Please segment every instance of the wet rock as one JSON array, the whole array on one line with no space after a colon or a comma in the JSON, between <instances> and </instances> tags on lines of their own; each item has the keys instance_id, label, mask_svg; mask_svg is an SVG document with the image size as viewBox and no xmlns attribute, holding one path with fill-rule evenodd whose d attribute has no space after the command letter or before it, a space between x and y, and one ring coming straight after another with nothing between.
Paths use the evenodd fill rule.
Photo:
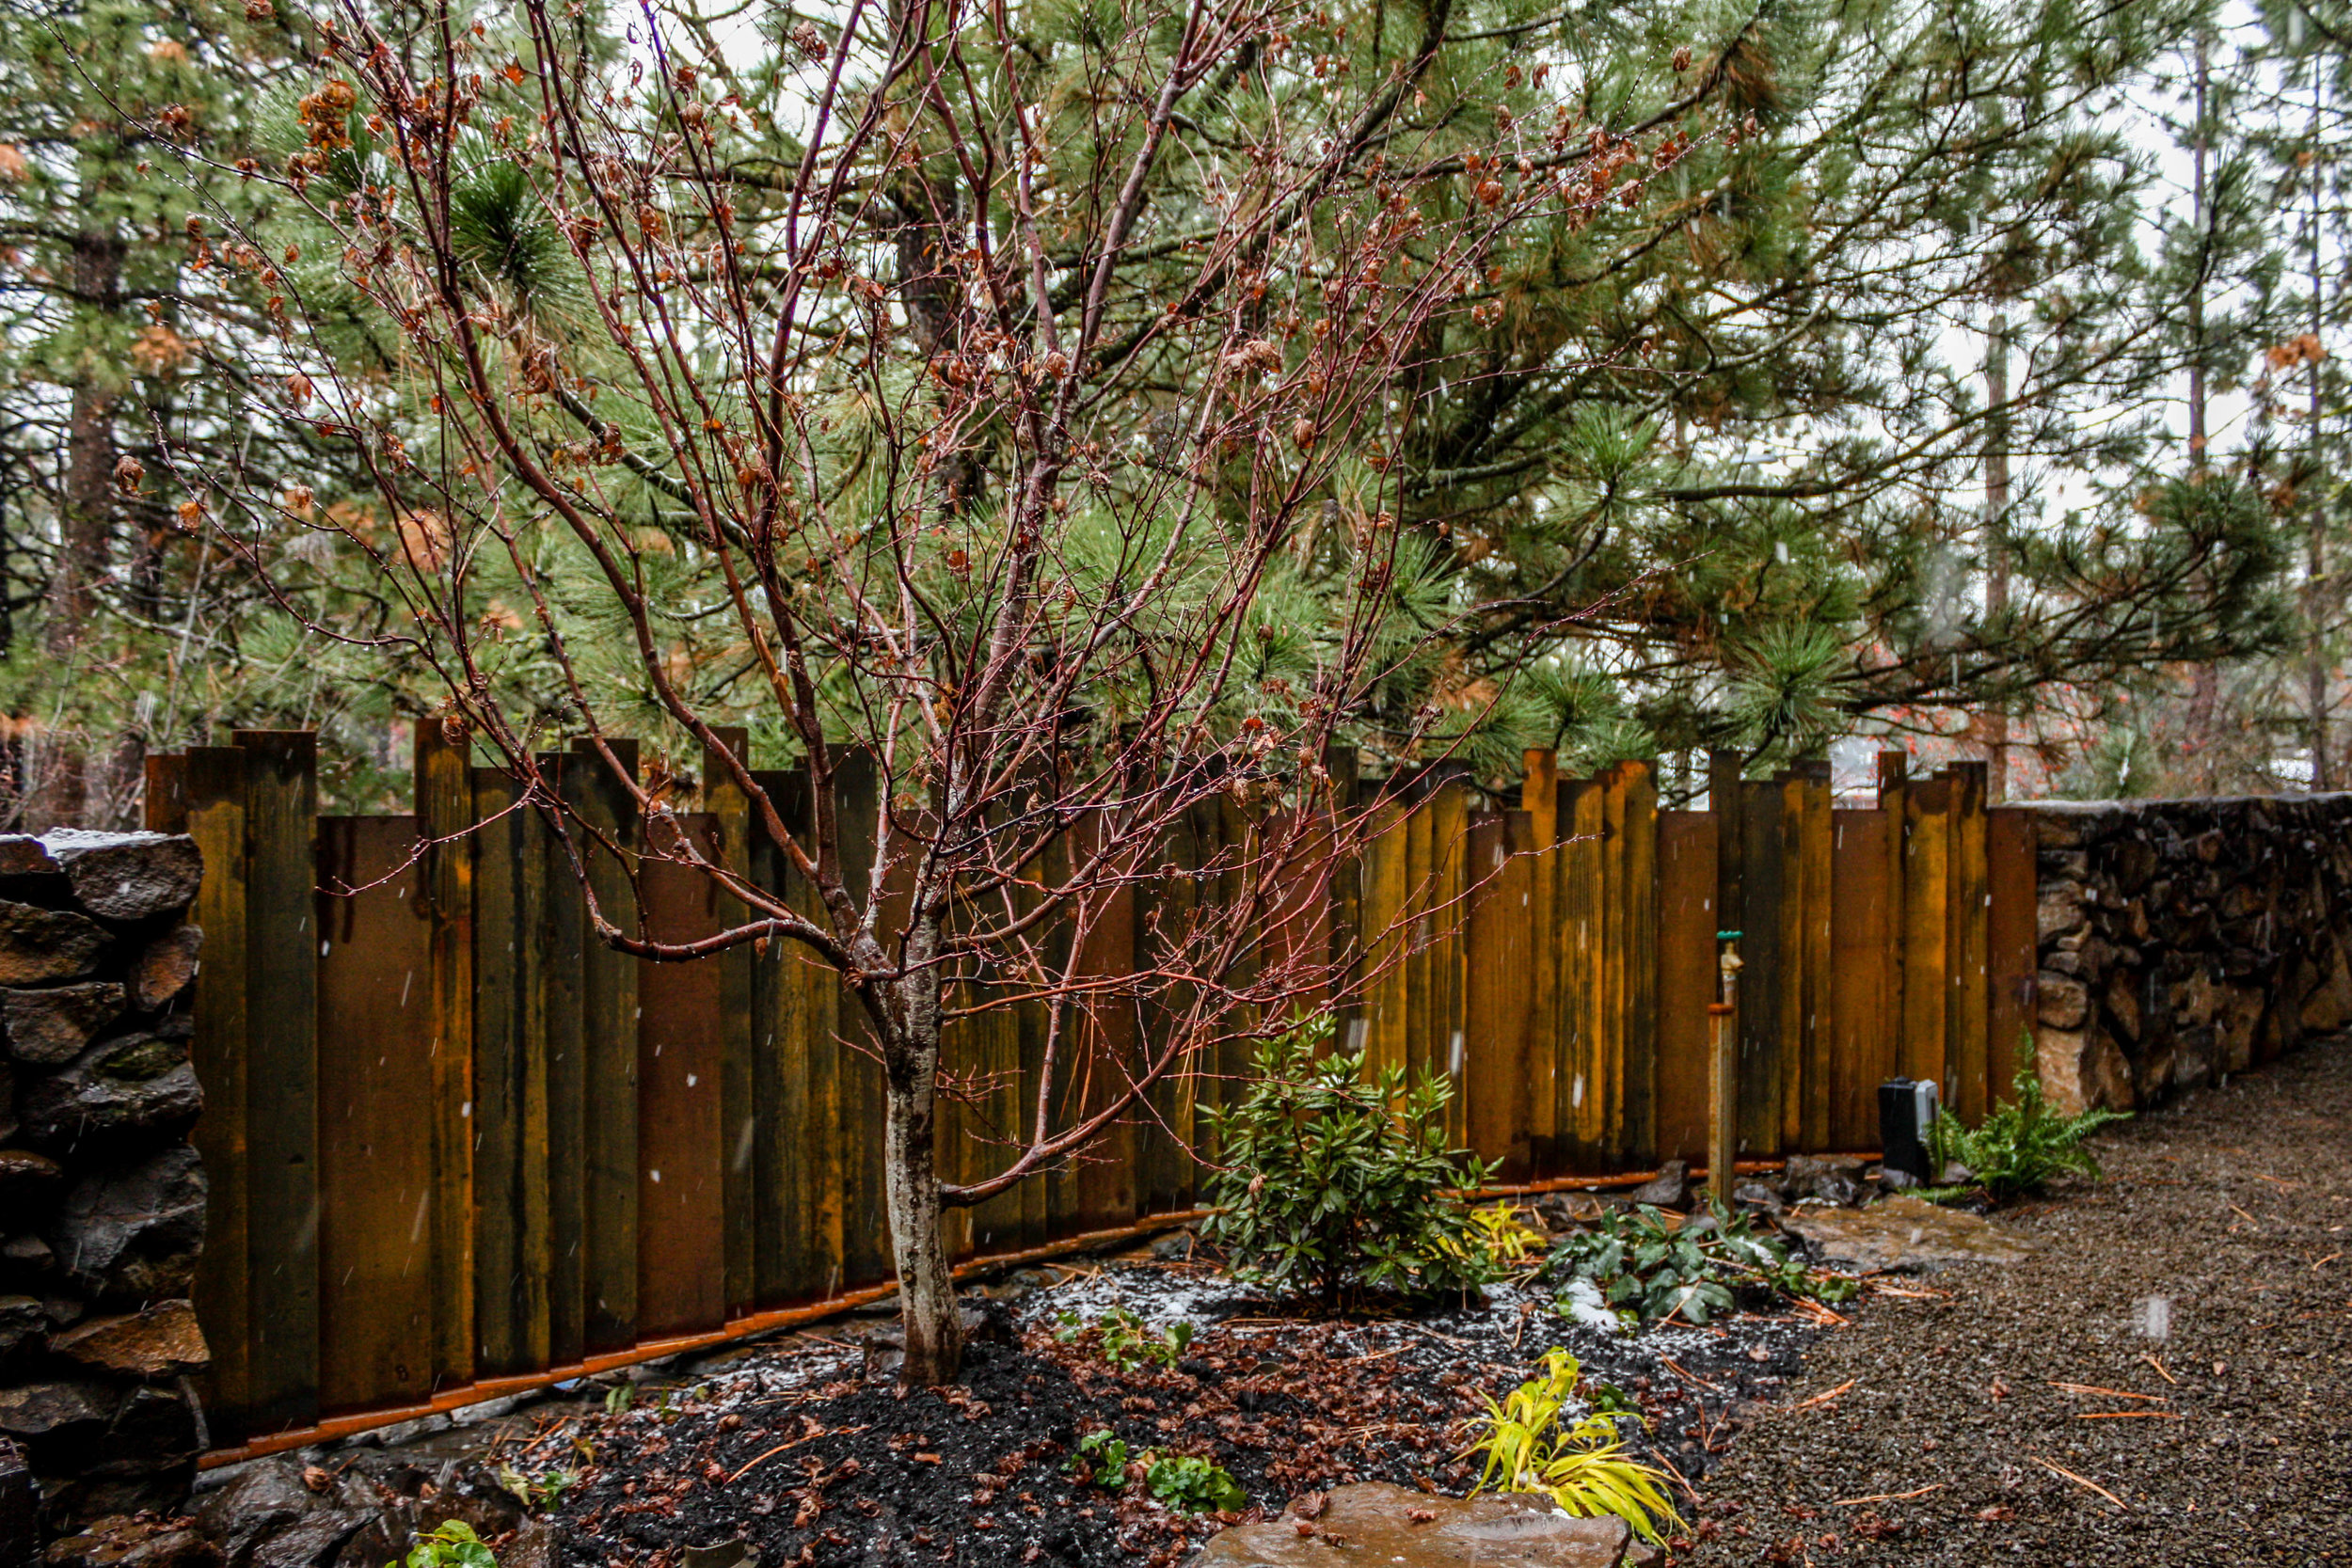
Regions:
<instances>
[{"instance_id":1,"label":"wet rock","mask_svg":"<svg viewBox=\"0 0 2352 1568\"><path fill-rule=\"evenodd\" d=\"M1609 1206L1597 1196L1587 1193L1553 1193L1538 1197L1534 1206L1537 1214L1549 1229L1560 1232L1597 1223Z\"/></svg>"},{"instance_id":2,"label":"wet rock","mask_svg":"<svg viewBox=\"0 0 2352 1568\"><path fill-rule=\"evenodd\" d=\"M335 1560L340 1568L382 1568L405 1559L416 1539L452 1521L463 1522L485 1540L516 1529L524 1521L523 1510L510 1497L461 1490L435 1490L427 1497L400 1497L369 1515L369 1523L353 1534L338 1552ZM502 1560L501 1568L513 1568Z\"/></svg>"},{"instance_id":3,"label":"wet rock","mask_svg":"<svg viewBox=\"0 0 2352 1568\"><path fill-rule=\"evenodd\" d=\"M1795 1201L1813 1199L1847 1207L1861 1201L1864 1162L1851 1157L1816 1158L1799 1155L1788 1158L1783 1176L1783 1184L1788 1199Z\"/></svg>"},{"instance_id":4,"label":"wet rock","mask_svg":"<svg viewBox=\"0 0 2352 1568\"><path fill-rule=\"evenodd\" d=\"M183 922L149 942L134 960L131 972L131 1000L139 1009L151 1011L161 1007L186 988L198 972L203 935L201 927Z\"/></svg>"},{"instance_id":5,"label":"wet rock","mask_svg":"<svg viewBox=\"0 0 2352 1568\"><path fill-rule=\"evenodd\" d=\"M1813 1247L1821 1260L1851 1266L1862 1272L1928 1272L1963 1262L2023 1262L2030 1254L2031 1243L1987 1219L1945 1209L1903 1194L1861 1210L1801 1210L1784 1219L1785 1227Z\"/></svg>"},{"instance_id":6,"label":"wet rock","mask_svg":"<svg viewBox=\"0 0 2352 1568\"><path fill-rule=\"evenodd\" d=\"M242 1568L256 1543L327 1504L306 1485L299 1468L282 1460L264 1460L246 1465L235 1477L206 1496L195 1512L196 1524L232 1568Z\"/></svg>"},{"instance_id":7,"label":"wet rock","mask_svg":"<svg viewBox=\"0 0 2352 1568\"><path fill-rule=\"evenodd\" d=\"M1156 1259L1176 1261L1190 1259L1198 1241L1197 1235L1189 1227L1169 1232L1155 1239L1151 1247L1152 1256Z\"/></svg>"},{"instance_id":8,"label":"wet rock","mask_svg":"<svg viewBox=\"0 0 2352 1568\"><path fill-rule=\"evenodd\" d=\"M101 1468L128 1473L162 1472L193 1463L200 1449L193 1408L177 1388L140 1385L132 1388L94 1454ZM184 1490L175 1501L184 1499Z\"/></svg>"},{"instance_id":9,"label":"wet rock","mask_svg":"<svg viewBox=\"0 0 2352 1568\"><path fill-rule=\"evenodd\" d=\"M40 1301L26 1295L0 1295L0 1356L12 1353L20 1345L41 1335L49 1327L50 1320Z\"/></svg>"},{"instance_id":10,"label":"wet rock","mask_svg":"<svg viewBox=\"0 0 2352 1568\"><path fill-rule=\"evenodd\" d=\"M24 986L80 979L89 974L105 941L105 931L94 922L78 913L0 900L0 986Z\"/></svg>"},{"instance_id":11,"label":"wet rock","mask_svg":"<svg viewBox=\"0 0 2352 1568\"><path fill-rule=\"evenodd\" d=\"M1975 1180L1975 1172L1963 1163L1955 1161L1946 1163L1940 1173L1938 1184L1948 1187L1965 1186Z\"/></svg>"},{"instance_id":12,"label":"wet rock","mask_svg":"<svg viewBox=\"0 0 2352 1568\"><path fill-rule=\"evenodd\" d=\"M0 877L61 876L61 869L51 856L45 844L38 836L12 833L0 835Z\"/></svg>"},{"instance_id":13,"label":"wet rock","mask_svg":"<svg viewBox=\"0 0 2352 1568\"><path fill-rule=\"evenodd\" d=\"M1653 1179L1628 1195L1634 1203L1667 1210L1684 1211L1692 1206L1692 1184L1687 1163L1679 1160L1663 1162Z\"/></svg>"},{"instance_id":14,"label":"wet rock","mask_svg":"<svg viewBox=\"0 0 2352 1568\"><path fill-rule=\"evenodd\" d=\"M85 1050L96 1034L121 1014L127 999L122 986L108 980L41 989L9 989L0 992L0 1027L5 1029L8 1051L18 1061L40 1065L67 1063Z\"/></svg>"},{"instance_id":15,"label":"wet rock","mask_svg":"<svg viewBox=\"0 0 2352 1568\"><path fill-rule=\"evenodd\" d=\"M21 1449L13 1442L0 1437L0 1561L12 1566L30 1562L40 1546L40 1532L39 1516L40 1499L32 1474Z\"/></svg>"},{"instance_id":16,"label":"wet rock","mask_svg":"<svg viewBox=\"0 0 2352 1568\"><path fill-rule=\"evenodd\" d=\"M1732 1195L1735 1205L1777 1214L1785 1208L1785 1201L1781 1194L1774 1188L1760 1182L1752 1181L1741 1183L1735 1188Z\"/></svg>"},{"instance_id":17,"label":"wet rock","mask_svg":"<svg viewBox=\"0 0 2352 1568\"><path fill-rule=\"evenodd\" d=\"M146 1379L175 1377L202 1370L210 1361L209 1351L190 1301L180 1299L154 1303L135 1313L92 1319L51 1337L49 1348L70 1359L109 1373Z\"/></svg>"},{"instance_id":18,"label":"wet rock","mask_svg":"<svg viewBox=\"0 0 2352 1568\"><path fill-rule=\"evenodd\" d=\"M191 837L148 832L116 833L60 829L42 837L50 857L64 872L79 905L106 920L135 921L186 907L196 896L202 871L201 855Z\"/></svg>"},{"instance_id":19,"label":"wet rock","mask_svg":"<svg viewBox=\"0 0 2352 1568\"><path fill-rule=\"evenodd\" d=\"M550 1521L536 1517L524 1520L499 1555L500 1568L562 1568L564 1535ZM755 1568L756 1555L746 1568ZM381 1564L369 1564L367 1568L381 1568Z\"/></svg>"},{"instance_id":20,"label":"wet rock","mask_svg":"<svg viewBox=\"0 0 2352 1568\"><path fill-rule=\"evenodd\" d=\"M1340 1487L1324 1497L1298 1498L1275 1521L1229 1528L1210 1541L1192 1560L1192 1568L1623 1568L1656 1558L1628 1555L1633 1539L1623 1519L1580 1518L1564 1513L1547 1497L1520 1494L1453 1499L1377 1482Z\"/></svg>"},{"instance_id":21,"label":"wet rock","mask_svg":"<svg viewBox=\"0 0 2352 1568\"><path fill-rule=\"evenodd\" d=\"M20 1216L26 1207L46 1202L62 1184L66 1173L56 1160L35 1151L24 1149L0 1149L0 1203L12 1216Z\"/></svg>"},{"instance_id":22,"label":"wet rock","mask_svg":"<svg viewBox=\"0 0 2352 1568\"><path fill-rule=\"evenodd\" d=\"M183 1043L138 1033L92 1046L67 1067L30 1086L20 1099L26 1137L37 1143L69 1147L86 1138L164 1129L190 1121L202 1110L202 1093Z\"/></svg>"},{"instance_id":23,"label":"wet rock","mask_svg":"<svg viewBox=\"0 0 2352 1568\"><path fill-rule=\"evenodd\" d=\"M75 1184L62 1202L50 1238L69 1280L91 1297L141 1300L186 1296L202 1238L206 1182L195 1149L180 1144L139 1161L93 1172Z\"/></svg>"},{"instance_id":24,"label":"wet rock","mask_svg":"<svg viewBox=\"0 0 2352 1568\"><path fill-rule=\"evenodd\" d=\"M186 1520L175 1518L118 1514L95 1519L79 1532L52 1543L41 1557L46 1568L210 1568L219 1560L213 1544Z\"/></svg>"},{"instance_id":25,"label":"wet rock","mask_svg":"<svg viewBox=\"0 0 2352 1568\"><path fill-rule=\"evenodd\" d=\"M74 1434L96 1436L112 1422L119 1402L114 1389L90 1380L55 1380L0 1388L0 1430L20 1438L35 1441Z\"/></svg>"},{"instance_id":26,"label":"wet rock","mask_svg":"<svg viewBox=\"0 0 2352 1568\"><path fill-rule=\"evenodd\" d=\"M253 1568L326 1568L336 1560L346 1543L377 1519L375 1514L364 1511L326 1509L302 1516L292 1524L257 1541L243 1562Z\"/></svg>"}]
</instances>

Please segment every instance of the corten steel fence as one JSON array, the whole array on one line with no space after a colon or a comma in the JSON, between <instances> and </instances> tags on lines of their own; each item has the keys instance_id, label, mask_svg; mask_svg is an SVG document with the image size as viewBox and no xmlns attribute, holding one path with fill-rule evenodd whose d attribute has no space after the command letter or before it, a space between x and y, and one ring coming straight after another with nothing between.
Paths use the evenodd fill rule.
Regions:
<instances>
[{"instance_id":1,"label":"corten steel fence","mask_svg":"<svg viewBox=\"0 0 2352 1568\"><path fill-rule=\"evenodd\" d=\"M358 1412L487 1396L511 1381L702 1334L886 1281L879 1069L858 1047L862 1018L834 977L783 942L667 966L622 957L591 939L568 866L510 783L421 726L413 816L319 816L312 735L262 731L150 762L150 826L193 833L206 856L195 1049L208 1104L197 1130L213 1192L197 1298L215 1357L204 1392L221 1447ZM1518 809L1482 809L1458 780L1383 801L1378 833L1299 939L1363 952L1361 995L1340 999L1343 1035L1377 1062L1452 1074L1460 1137L1517 1182L1703 1159L1719 930L1740 931L1739 1136L1745 1156L1874 1146L1876 1084L1896 1073L1938 1080L1963 1118L1982 1116L2026 1024L2034 963L2035 851L2026 814L1987 807L1979 766L1909 781L1899 754L1883 759L1875 805L1835 806L1825 763L1755 782L1718 770L1710 811L1662 811L1650 769L1626 763L1586 781L1556 778L1549 754L1533 752ZM1239 1047L1170 1085L1088 1157L959 1218L961 1254L1003 1255L1196 1204L1198 1112L1232 1094L1248 1065ZM973 1178L1005 1156L990 1130L1020 1125L1023 1069L1043 1050L1041 1020L1003 1009L961 1024L948 1054L973 1090L942 1117L946 1175ZM786 870L721 768L682 826L713 854L779 888ZM696 874L646 859L642 919L672 941L716 931L733 913ZM637 841L628 798L592 757L574 753L559 768L566 797L627 846ZM1123 924L1095 933L1104 968L1126 963L1151 928L1149 900L1215 897L1216 888L1182 878L1136 894ZM876 821L875 776L852 757L834 777L845 821ZM1169 863L1200 866L1241 823L1209 812ZM604 908L628 908L621 863L595 861ZM763 779L789 812L808 809L804 775Z\"/></svg>"}]
</instances>

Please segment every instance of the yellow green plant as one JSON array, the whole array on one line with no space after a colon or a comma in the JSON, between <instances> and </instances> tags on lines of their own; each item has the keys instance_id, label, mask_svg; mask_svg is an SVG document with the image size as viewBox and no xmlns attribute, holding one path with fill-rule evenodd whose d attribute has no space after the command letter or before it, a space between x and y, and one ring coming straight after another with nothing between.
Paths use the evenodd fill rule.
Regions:
<instances>
[{"instance_id":1,"label":"yellow green plant","mask_svg":"<svg viewBox=\"0 0 2352 1568\"><path fill-rule=\"evenodd\" d=\"M1578 1360L1565 1350L1553 1349L1543 1357L1543 1375L1523 1384L1499 1403L1487 1398L1483 1433L1464 1452L1484 1455L1484 1466L1474 1492L1536 1492L1549 1496L1565 1512L1581 1516L1613 1515L1624 1519L1640 1537L1654 1543L1662 1540L1661 1526L1683 1526L1664 1489L1665 1473L1629 1456L1619 1424L1631 1417L1594 1408L1568 1420L1563 1415L1575 1396L1581 1370Z\"/></svg>"},{"instance_id":2,"label":"yellow green plant","mask_svg":"<svg viewBox=\"0 0 2352 1568\"><path fill-rule=\"evenodd\" d=\"M1498 1265L1508 1266L1517 1264L1544 1244L1547 1237L1518 1220L1517 1207L1507 1200L1499 1200L1490 1207L1474 1211L1471 1217L1473 1233Z\"/></svg>"}]
</instances>

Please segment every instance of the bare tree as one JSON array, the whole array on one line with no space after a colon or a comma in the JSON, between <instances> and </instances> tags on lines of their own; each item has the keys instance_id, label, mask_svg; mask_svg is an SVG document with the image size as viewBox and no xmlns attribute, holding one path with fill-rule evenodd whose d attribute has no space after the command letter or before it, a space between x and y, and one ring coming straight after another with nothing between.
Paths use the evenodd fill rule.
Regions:
<instances>
[{"instance_id":1,"label":"bare tree","mask_svg":"<svg viewBox=\"0 0 2352 1568\"><path fill-rule=\"evenodd\" d=\"M886 1084L887 1209L905 1311L907 1380L951 1379L961 1347L941 1217L1068 1159L1222 1038L1276 1026L1295 1003L1332 993L1350 956L1299 935L1366 821L1336 799L1322 763L1435 627L1400 610L1422 558L1395 523L1391 462L1406 388L1449 373L1430 358L1448 313L1501 309L1476 295L1515 225L1568 222L1629 200L1690 139L1647 148L1581 126L1568 105L1483 156L1445 150L1402 119L1445 38L1439 4L1412 51L1358 81L1289 34L1333 24L1284 0L1106 0L1046 40L999 1L850 0L828 27L802 21L759 72L719 25L647 7L619 40L589 34L577 10L526 0L512 39L446 11L399 32L354 4L339 12L282 180L313 236L239 235L225 256L282 288L281 378L255 416L342 430L373 465L377 504L329 511L303 491L257 495L232 472L183 466L186 506L269 579L288 529L327 531L409 617L382 655L429 664L451 693L444 724L500 757L566 846L603 941L654 960L787 940L837 970L865 1010ZM633 778L608 743L647 711L720 755L716 726L748 721L758 745L805 759L814 810L796 821L739 754L727 763L804 896L754 884L678 833L662 783ZM569 812L533 754L550 732L585 734L646 816L644 857L689 863L749 912L715 938L668 943L595 896L598 829ZM1025 1127L984 1180L944 1186L933 1164L943 1029L974 1009L1043 1007L1049 1037ZM1162 907L1144 962L1089 974L1087 938L1138 883L1181 876L1209 891ZM830 782L846 745L873 757L886 803L869 848L839 820ZM389 323L414 369L405 381L338 373L337 322ZM1238 803L1250 829L1206 865L1179 870L1168 846L1193 812ZM1397 748L1439 756L1476 705L1422 701ZM1149 1017L1124 1058L1102 1060L1104 1022Z\"/></svg>"}]
</instances>

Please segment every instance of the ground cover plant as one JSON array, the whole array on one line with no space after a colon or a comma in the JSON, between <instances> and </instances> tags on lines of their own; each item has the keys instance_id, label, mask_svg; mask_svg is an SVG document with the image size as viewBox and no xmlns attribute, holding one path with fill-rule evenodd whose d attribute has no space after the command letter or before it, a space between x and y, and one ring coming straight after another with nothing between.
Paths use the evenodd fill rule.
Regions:
<instances>
[{"instance_id":1,"label":"ground cover plant","mask_svg":"<svg viewBox=\"0 0 2352 1568\"><path fill-rule=\"evenodd\" d=\"M1454 1091L1450 1080L1433 1073L1410 1083L1402 1068L1369 1069L1360 1053L1326 1051L1333 1025L1328 1014L1305 1018L1259 1051L1252 1078L1236 1105L1204 1113L1217 1140L1218 1163L1209 1182L1210 1200L1220 1209L1202 1232L1227 1255L1236 1275L1287 1296L1313 1298L1329 1309L1377 1295L1415 1298L1475 1290L1497 1276L1494 1221L1478 1217L1455 1194L1486 1181L1492 1168L1448 1144L1445 1111Z\"/></svg>"},{"instance_id":2,"label":"ground cover plant","mask_svg":"<svg viewBox=\"0 0 2352 1568\"><path fill-rule=\"evenodd\" d=\"M1572 1232L1553 1248L1544 1266L1545 1276L1568 1289L1585 1281L1606 1305L1645 1321L1678 1316L1696 1325L1734 1309L1737 1291L1756 1287L1785 1296L1831 1302L1851 1299L1857 1287L1850 1276L1810 1269L1782 1243L1760 1230L1748 1214L1720 1208L1691 1219L1672 1223L1659 1209L1644 1204L1629 1211L1606 1211L1588 1227Z\"/></svg>"}]
</instances>

